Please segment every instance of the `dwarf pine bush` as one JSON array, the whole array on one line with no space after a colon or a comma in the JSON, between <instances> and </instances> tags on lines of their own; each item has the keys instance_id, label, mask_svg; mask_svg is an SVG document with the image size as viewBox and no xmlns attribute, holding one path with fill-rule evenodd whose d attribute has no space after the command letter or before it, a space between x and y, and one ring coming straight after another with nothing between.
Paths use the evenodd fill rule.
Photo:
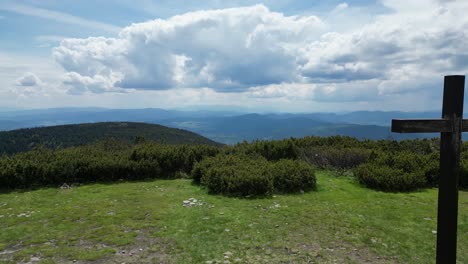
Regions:
<instances>
[{"instance_id":1,"label":"dwarf pine bush","mask_svg":"<svg viewBox=\"0 0 468 264\"><path fill-rule=\"evenodd\" d=\"M312 166L304 161L283 159L275 162L269 161L259 154L221 154L211 158L207 158L195 165L192 171L192 175L194 183L200 183L206 187L210 193L239 196L252 195L266 195L274 193L287 193L312 190L316 189L316 183L315 172Z\"/></svg>"}]
</instances>

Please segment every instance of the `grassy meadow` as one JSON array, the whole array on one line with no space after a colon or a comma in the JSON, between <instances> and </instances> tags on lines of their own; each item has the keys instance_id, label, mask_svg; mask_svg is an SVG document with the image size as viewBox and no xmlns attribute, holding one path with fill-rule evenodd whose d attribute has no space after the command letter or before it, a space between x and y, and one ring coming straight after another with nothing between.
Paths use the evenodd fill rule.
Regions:
<instances>
[{"instance_id":1,"label":"grassy meadow","mask_svg":"<svg viewBox=\"0 0 468 264\"><path fill-rule=\"evenodd\" d=\"M206 190L192 184L190 180L158 180L142 182L84 185L69 189L47 188L32 191L1 193L0 198L0 263L431 263L435 263L437 188L408 193L386 193L361 187L354 178L338 175L330 171L317 171L317 191L252 199L209 195ZM468 264L468 192L460 193L459 209L458 262ZM195 197L195 206L183 206L183 201Z\"/></svg>"}]
</instances>

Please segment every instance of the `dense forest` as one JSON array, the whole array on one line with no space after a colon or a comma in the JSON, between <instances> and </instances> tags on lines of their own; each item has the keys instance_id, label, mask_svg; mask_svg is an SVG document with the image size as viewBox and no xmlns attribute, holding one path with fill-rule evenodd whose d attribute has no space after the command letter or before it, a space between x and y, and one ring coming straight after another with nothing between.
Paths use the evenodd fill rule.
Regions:
<instances>
[{"instance_id":1,"label":"dense forest","mask_svg":"<svg viewBox=\"0 0 468 264\"><path fill-rule=\"evenodd\" d=\"M0 185L2 189L31 188L45 186L59 186L65 183L70 185L94 182L110 182L126 180L189 178L195 183L205 187L211 193L241 196L310 191L316 188L315 170L320 169L339 170L345 177L354 177L359 184L378 190L396 192L404 192L436 186L439 174L439 139L406 140L402 141L387 140L371 141L339 136L323 138L319 137L292 138L284 140L244 142L233 146L219 146L215 144L196 145L192 144L173 145L154 142L140 137L132 142L113 139L105 139L89 145L59 149L37 148L31 151L10 155L3 155L0 159ZM468 187L468 144L464 143L462 150L462 176L460 182L463 187Z\"/></svg>"},{"instance_id":2,"label":"dense forest","mask_svg":"<svg viewBox=\"0 0 468 264\"><path fill-rule=\"evenodd\" d=\"M93 123L53 126L47 127L31 128L0 132L0 154L4 153L10 154L27 151L39 146L43 146L52 149L58 149L83 145L96 142L108 138L112 138L129 143L135 140L144 139L164 144L195 144L220 145L220 144L192 132L180 129L172 128L154 124L127 122L104 122L100 123Z\"/></svg>"}]
</instances>

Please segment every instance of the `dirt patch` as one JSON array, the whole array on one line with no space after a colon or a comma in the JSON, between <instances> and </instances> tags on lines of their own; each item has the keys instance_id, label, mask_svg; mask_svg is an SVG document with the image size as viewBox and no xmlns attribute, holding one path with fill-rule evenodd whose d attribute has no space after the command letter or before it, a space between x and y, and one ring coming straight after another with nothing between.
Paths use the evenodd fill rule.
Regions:
<instances>
[{"instance_id":1,"label":"dirt patch","mask_svg":"<svg viewBox=\"0 0 468 264\"><path fill-rule=\"evenodd\" d=\"M285 248L286 253L308 263L345 263L368 264L396 264L397 262L393 259L386 257L382 257L377 255L373 252L366 248L357 248L343 242L336 243L323 247L317 243L305 244L300 244L290 248ZM286 263L294 263L292 262L283 262Z\"/></svg>"},{"instance_id":2,"label":"dirt patch","mask_svg":"<svg viewBox=\"0 0 468 264\"><path fill-rule=\"evenodd\" d=\"M134 243L132 245L116 248L115 247L116 253L110 257L96 261L77 261L76 264L93 264L116 263L120 264L125 263L125 264L138 263L157 263L166 264L176 263L173 255L170 255L171 249L173 249L175 245L174 243L166 239L150 237L145 231L139 231Z\"/></svg>"},{"instance_id":3,"label":"dirt patch","mask_svg":"<svg viewBox=\"0 0 468 264\"><path fill-rule=\"evenodd\" d=\"M6 262L6 263L10 262L14 263L14 255L17 251L21 250L21 245L15 245L17 246L10 247L0 251L0 261L2 262Z\"/></svg>"}]
</instances>

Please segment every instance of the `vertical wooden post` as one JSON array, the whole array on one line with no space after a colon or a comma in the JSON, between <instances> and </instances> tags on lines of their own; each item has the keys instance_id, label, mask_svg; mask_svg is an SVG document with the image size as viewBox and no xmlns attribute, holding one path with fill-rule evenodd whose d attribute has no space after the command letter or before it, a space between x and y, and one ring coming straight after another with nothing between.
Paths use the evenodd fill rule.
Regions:
<instances>
[{"instance_id":1,"label":"vertical wooden post","mask_svg":"<svg viewBox=\"0 0 468 264\"><path fill-rule=\"evenodd\" d=\"M440 174L439 185L438 208L437 237L437 264L456 264L457 238L458 193L460 153L461 141L464 92L464 76L446 76L444 82L444 90L443 101L442 118L451 121L453 125L453 132L442 132L440 146Z\"/></svg>"}]
</instances>

